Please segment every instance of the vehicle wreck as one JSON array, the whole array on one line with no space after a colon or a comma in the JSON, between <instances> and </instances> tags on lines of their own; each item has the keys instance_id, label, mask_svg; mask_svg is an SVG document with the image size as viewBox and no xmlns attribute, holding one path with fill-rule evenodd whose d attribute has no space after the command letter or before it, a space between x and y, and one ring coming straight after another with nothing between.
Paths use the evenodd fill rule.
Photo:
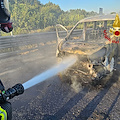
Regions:
<instances>
[{"instance_id":1,"label":"vehicle wreck","mask_svg":"<svg viewBox=\"0 0 120 120\"><path fill-rule=\"evenodd\" d=\"M109 31L112 26L108 27L107 25L107 21L112 21L117 22L115 21L114 21L116 15L97 15L97 16L86 18L82 20L81 20L69 31L63 26L59 24L56 25L56 31L58 44L57 47L56 56L60 62L64 57L65 57L72 54L76 55L78 58L77 62L71 67L60 74L60 78L63 80L67 80L68 79L69 81L76 80L74 79L81 81L82 84L87 83L91 81L92 80L99 80L105 76L111 73L115 68L117 64L118 54L118 42L112 42L113 40L115 41L119 41L119 37L112 36L111 41L105 38L104 31L108 32L107 33L107 36L111 37L111 33ZM91 21L93 24L93 28L87 28L87 23L88 25ZM79 25L83 24L83 29L80 29ZM100 24L102 23L103 25ZM66 36L65 34L66 32Z\"/></svg>"}]
</instances>

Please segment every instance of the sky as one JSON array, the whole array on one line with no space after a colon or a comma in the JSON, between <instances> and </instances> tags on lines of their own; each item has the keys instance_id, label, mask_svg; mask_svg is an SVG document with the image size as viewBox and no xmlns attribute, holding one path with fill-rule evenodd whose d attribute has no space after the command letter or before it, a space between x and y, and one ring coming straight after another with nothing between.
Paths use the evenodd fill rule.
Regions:
<instances>
[{"instance_id":1,"label":"sky","mask_svg":"<svg viewBox=\"0 0 120 120\"><path fill-rule=\"evenodd\" d=\"M49 1L58 5L59 5L62 10L66 11L72 9L83 9L87 11L92 11L99 12L99 8L103 8L103 10L105 14L113 12L115 12L119 13L120 11L120 0L38 0L43 4L45 4L49 2Z\"/></svg>"}]
</instances>

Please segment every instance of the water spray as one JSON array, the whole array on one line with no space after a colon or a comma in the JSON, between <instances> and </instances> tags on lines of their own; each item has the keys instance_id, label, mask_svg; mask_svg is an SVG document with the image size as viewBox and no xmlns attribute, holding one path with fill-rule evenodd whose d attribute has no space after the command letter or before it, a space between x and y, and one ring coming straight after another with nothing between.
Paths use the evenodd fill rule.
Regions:
<instances>
[{"instance_id":1,"label":"water spray","mask_svg":"<svg viewBox=\"0 0 120 120\"><path fill-rule=\"evenodd\" d=\"M63 62L57 65L46 71L35 77L28 81L23 84L22 84L25 90L43 81L59 73L60 72L61 72L66 69L72 65L76 62L77 58L76 56L71 56L63 60Z\"/></svg>"},{"instance_id":2,"label":"water spray","mask_svg":"<svg viewBox=\"0 0 120 120\"><path fill-rule=\"evenodd\" d=\"M38 75L33 78L22 84L18 83L20 84L17 84L11 88L9 88L9 89L5 91L4 88L4 87L1 81L0 82L0 86L3 88L0 88L0 103L3 103L7 100L11 99L15 96L17 96L21 94L23 94L24 90L25 90L41 82L42 82L47 79L59 73L60 72L61 72L66 69L72 65L76 62L77 58L76 56L71 56L63 60L63 62L59 64L44 72L39 75Z\"/></svg>"}]
</instances>

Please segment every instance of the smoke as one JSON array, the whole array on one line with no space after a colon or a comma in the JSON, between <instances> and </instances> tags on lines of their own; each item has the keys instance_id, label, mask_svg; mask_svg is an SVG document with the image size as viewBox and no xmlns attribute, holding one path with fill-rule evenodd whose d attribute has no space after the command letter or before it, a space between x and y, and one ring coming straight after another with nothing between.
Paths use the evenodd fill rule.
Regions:
<instances>
[{"instance_id":1,"label":"smoke","mask_svg":"<svg viewBox=\"0 0 120 120\"><path fill-rule=\"evenodd\" d=\"M76 62L77 58L76 56L70 56L66 58L62 61L62 63L56 65L50 69L38 75L24 83L23 84L25 90L43 81L59 73L60 72L61 72L66 69L72 65Z\"/></svg>"},{"instance_id":2,"label":"smoke","mask_svg":"<svg viewBox=\"0 0 120 120\"><path fill-rule=\"evenodd\" d=\"M71 79L72 84L71 85L71 86L76 93L78 93L82 88L82 86L80 82L76 76L73 76ZM79 79L80 79L80 78L79 77Z\"/></svg>"}]
</instances>

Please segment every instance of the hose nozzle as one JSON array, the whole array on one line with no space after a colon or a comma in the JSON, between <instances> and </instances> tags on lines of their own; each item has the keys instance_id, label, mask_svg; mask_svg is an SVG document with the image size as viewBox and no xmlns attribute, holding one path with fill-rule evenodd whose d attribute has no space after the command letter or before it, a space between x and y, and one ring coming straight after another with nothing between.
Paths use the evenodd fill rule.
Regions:
<instances>
[{"instance_id":1,"label":"hose nozzle","mask_svg":"<svg viewBox=\"0 0 120 120\"><path fill-rule=\"evenodd\" d=\"M7 100L12 99L12 98L21 94L23 94L24 90L24 89L23 85L19 83L20 84L17 84L11 88L7 89L9 90L3 91L0 95L0 103L2 103L6 101Z\"/></svg>"}]
</instances>

